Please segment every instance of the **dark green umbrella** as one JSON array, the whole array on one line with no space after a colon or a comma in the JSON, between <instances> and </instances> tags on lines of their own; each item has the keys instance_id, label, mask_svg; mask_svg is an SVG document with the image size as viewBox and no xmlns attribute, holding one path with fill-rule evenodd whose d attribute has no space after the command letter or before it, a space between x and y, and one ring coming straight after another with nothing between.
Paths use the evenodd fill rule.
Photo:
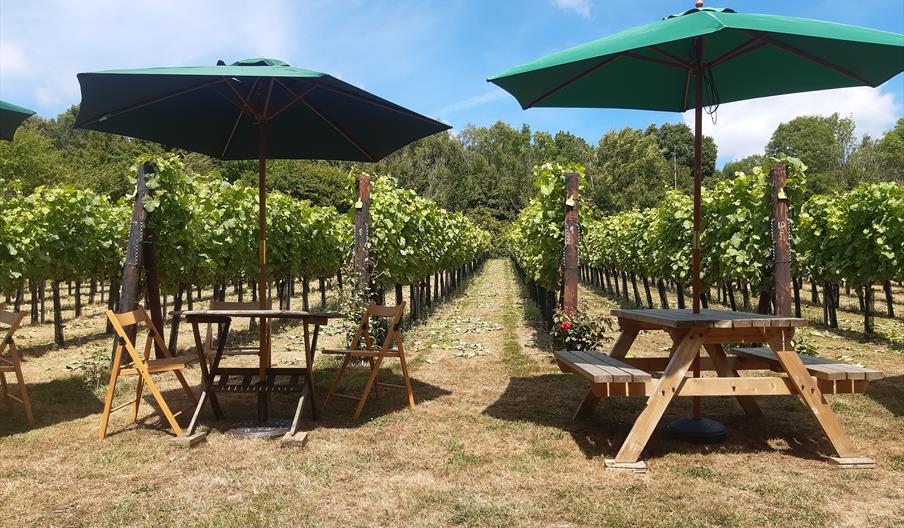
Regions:
<instances>
[{"instance_id":1,"label":"dark green umbrella","mask_svg":"<svg viewBox=\"0 0 904 528\"><path fill-rule=\"evenodd\" d=\"M535 107L581 107L638 109L679 112L695 109L694 226L692 270L693 308L698 313L700 300L700 257L699 253L702 120L702 107L748 99L791 93L855 86L878 86L904 70L904 35L848 25L772 15L742 14L726 8L704 8L699 0L695 9L553 54L503 72L487 80L513 94L524 109Z\"/></svg>"},{"instance_id":2,"label":"dark green umbrella","mask_svg":"<svg viewBox=\"0 0 904 528\"><path fill-rule=\"evenodd\" d=\"M692 266L693 313L700 313L700 231L702 108L734 101L783 94L855 86L878 86L904 70L904 39L902 35L853 26L789 17L737 13L730 9L703 8L703 1L697 0L695 9L547 56L487 79L514 95L524 109L535 107L585 107L638 109L683 112L695 108L695 138ZM670 427L676 433L699 440L724 438L725 430L718 422L700 419L699 398L694 398L694 419L677 421Z\"/></svg>"},{"instance_id":3,"label":"dark green umbrella","mask_svg":"<svg viewBox=\"0 0 904 528\"><path fill-rule=\"evenodd\" d=\"M78 74L83 97L75 127L120 134L145 139L227 160L259 159L260 300L263 307L266 300L265 260L266 244L265 166L267 158L341 160L375 162L412 141L451 128L446 125L378 97L327 74L292 67L280 60L257 58L209 67L172 67L118 70Z\"/></svg>"},{"instance_id":4,"label":"dark green umbrella","mask_svg":"<svg viewBox=\"0 0 904 528\"><path fill-rule=\"evenodd\" d=\"M21 124L25 120L36 113L34 111L6 102L0 100L0 139L12 141L16 130Z\"/></svg>"}]
</instances>

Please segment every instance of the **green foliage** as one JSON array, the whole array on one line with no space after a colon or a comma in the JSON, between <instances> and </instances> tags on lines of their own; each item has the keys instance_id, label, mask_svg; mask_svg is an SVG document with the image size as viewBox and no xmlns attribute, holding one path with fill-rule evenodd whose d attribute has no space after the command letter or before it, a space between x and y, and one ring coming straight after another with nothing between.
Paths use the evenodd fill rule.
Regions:
<instances>
[{"instance_id":1,"label":"green foliage","mask_svg":"<svg viewBox=\"0 0 904 528\"><path fill-rule=\"evenodd\" d=\"M810 189L812 193L822 193L840 191L850 188L848 181L851 177L847 172L848 161L854 149L854 123L852 118L842 118L836 113L828 117L818 116L801 116L778 126L766 147L767 156L786 155L796 157L809 167L809 175Z\"/></svg>"},{"instance_id":2,"label":"green foliage","mask_svg":"<svg viewBox=\"0 0 904 528\"><path fill-rule=\"evenodd\" d=\"M387 176L376 176L372 181L370 210L369 253L373 281L385 287L395 284L409 284L437 271L455 269L476 258L487 250L489 243L489 235L461 213L451 213L439 207L435 202L419 197L414 191L397 187L395 180Z\"/></svg>"},{"instance_id":3,"label":"green foliage","mask_svg":"<svg viewBox=\"0 0 904 528\"><path fill-rule=\"evenodd\" d=\"M591 185L590 196L598 208L605 213L612 213L638 208L651 207L661 200L667 190L673 188L673 173L672 166L663 156L653 134L644 134L641 130L625 128L619 131L609 131L600 139L593 164L587 174Z\"/></svg>"},{"instance_id":4,"label":"green foliage","mask_svg":"<svg viewBox=\"0 0 904 528\"><path fill-rule=\"evenodd\" d=\"M693 188L694 145L694 134L690 127L683 123L665 123L658 127L654 125L649 126L644 133L653 135L664 157L673 169L677 166L678 172L678 188L691 192ZM709 136L703 136L701 155L702 177L704 182L712 181L716 173L717 148L714 139Z\"/></svg>"},{"instance_id":5,"label":"green foliage","mask_svg":"<svg viewBox=\"0 0 904 528\"><path fill-rule=\"evenodd\" d=\"M158 253L158 272L162 284L175 288L180 282L203 284L233 280L241 276L256 277L258 249L257 239L258 191L239 182L230 183L220 179L217 171L205 176L189 172L177 155L145 157L139 163L152 162L155 170L147 176L149 196L144 199L145 209L150 213L150 227L154 235ZM300 201L278 191L272 191L267 198L267 275L272 278L298 277L303 278L334 275L346 258L351 240L351 224L331 207L317 207L304 200Z\"/></svg>"},{"instance_id":6,"label":"green foliage","mask_svg":"<svg viewBox=\"0 0 904 528\"><path fill-rule=\"evenodd\" d=\"M568 313L557 310L553 317L553 326L550 333L555 342L556 350L598 350L605 335L605 325L612 323L606 318L602 318L588 311L585 303L574 313Z\"/></svg>"},{"instance_id":7,"label":"green foliage","mask_svg":"<svg viewBox=\"0 0 904 528\"><path fill-rule=\"evenodd\" d=\"M513 258L530 280L550 290L557 290L560 280L560 265L563 257L565 173L574 171L582 174L585 170L581 166L573 164L564 165L548 163L534 168L536 195L513 223L505 236L506 244Z\"/></svg>"},{"instance_id":8,"label":"green foliage","mask_svg":"<svg viewBox=\"0 0 904 528\"><path fill-rule=\"evenodd\" d=\"M45 187L41 186L29 195L8 193L0 206L0 289L7 291L23 285L25 280L52 281L80 280L92 278L107 279L117 270L121 271L124 244L123 227L128 225L128 209L124 203L111 204L108 199L91 191L69 187Z\"/></svg>"}]
</instances>

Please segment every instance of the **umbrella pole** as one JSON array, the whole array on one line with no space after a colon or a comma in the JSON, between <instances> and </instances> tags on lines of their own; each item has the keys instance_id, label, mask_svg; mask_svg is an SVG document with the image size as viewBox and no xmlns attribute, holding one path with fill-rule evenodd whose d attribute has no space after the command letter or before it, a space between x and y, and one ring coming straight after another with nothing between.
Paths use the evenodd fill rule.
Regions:
<instances>
[{"instance_id":1,"label":"umbrella pole","mask_svg":"<svg viewBox=\"0 0 904 528\"><path fill-rule=\"evenodd\" d=\"M695 104L694 168L693 211L692 269L692 301L693 313L700 313L700 247L702 168L702 113L703 71L703 40L699 37L695 43L698 60L696 75ZM700 397L693 397L693 418L698 421L701 417L701 404ZM700 376L698 351L693 364L693 372L695 379Z\"/></svg>"},{"instance_id":2,"label":"umbrella pole","mask_svg":"<svg viewBox=\"0 0 904 528\"><path fill-rule=\"evenodd\" d=\"M692 265L692 279L693 313L700 313L700 244L701 210L702 166L701 157L702 143L703 77L703 38L697 38L695 42L697 62L695 66L696 79L695 100L694 171ZM702 417L700 396L694 396L692 417L674 420L668 425L669 430L678 437L695 442L719 442L727 436L727 430L722 424L714 420ZM693 377L700 378L700 353L698 348L692 364Z\"/></svg>"},{"instance_id":3,"label":"umbrella pole","mask_svg":"<svg viewBox=\"0 0 904 528\"><path fill-rule=\"evenodd\" d=\"M267 290L265 266L266 262L266 122L260 122L259 127L259 213L258 221L259 235L259 255L258 294L259 305L261 309L267 309ZM259 327L260 336L259 375L259 382L264 383L267 378L267 369L270 363L269 320L261 317ZM263 423L268 421L267 394L264 390L258 394L258 422Z\"/></svg>"}]
</instances>

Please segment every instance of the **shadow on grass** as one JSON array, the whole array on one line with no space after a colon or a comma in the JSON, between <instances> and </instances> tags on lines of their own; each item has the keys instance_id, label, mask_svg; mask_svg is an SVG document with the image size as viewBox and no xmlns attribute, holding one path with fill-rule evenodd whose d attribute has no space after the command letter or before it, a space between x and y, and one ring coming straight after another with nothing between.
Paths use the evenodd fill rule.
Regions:
<instances>
[{"instance_id":1,"label":"shadow on grass","mask_svg":"<svg viewBox=\"0 0 904 528\"><path fill-rule=\"evenodd\" d=\"M896 417L904 416L904 375L888 377L870 382L866 392L866 396L882 405L892 413Z\"/></svg>"},{"instance_id":2,"label":"shadow on grass","mask_svg":"<svg viewBox=\"0 0 904 528\"><path fill-rule=\"evenodd\" d=\"M101 412L103 407L103 401L86 387L80 377L73 376L40 383L28 383L27 389L36 423L34 428L29 428L25 420L23 407L14 401L9 412L0 404L0 436L4 436L42 428L80 419ZM18 396L18 388L10 387L10 393Z\"/></svg>"},{"instance_id":3,"label":"shadow on grass","mask_svg":"<svg viewBox=\"0 0 904 528\"><path fill-rule=\"evenodd\" d=\"M821 460L823 456L835 454L813 417L797 398L761 398L757 400L766 415L762 418L747 418L735 400L729 397L704 398L703 411L705 416L718 420L728 428L729 438L721 444L692 444L672 438L665 429L669 421L691 415L691 398L676 398L669 407L646 446L642 459L655 459L671 454L719 452L765 453L779 450L799 458ZM483 412L487 415L502 420L534 423L567 431L587 458L614 457L645 405L645 399L621 397L604 398L590 420L571 420L588 388L585 382L570 374L545 374L536 376L511 378L504 393ZM895 389L889 386L888 395L893 399Z\"/></svg>"},{"instance_id":4,"label":"shadow on grass","mask_svg":"<svg viewBox=\"0 0 904 528\"><path fill-rule=\"evenodd\" d=\"M318 420L312 421L311 407L307 402L301 419L301 430L312 430L320 427L339 428L355 428L365 425L371 420L408 409L407 395L404 389L390 388L380 388L379 399L372 392L359 419L353 418L357 401L334 396L325 406L324 400L338 368L315 369L315 396ZM216 393L225 417L221 420L216 420L209 404L204 404L198 424L224 433L238 422L253 421L257 415L257 395L253 393L230 394ZM273 393L268 412L271 419L292 420L301 394L285 394ZM369 368L350 366L339 389L342 393L359 396L366 382ZM163 396L172 410L186 409L178 423L186 427L193 411L188 399L181 388L175 387L163 392ZM448 390L410 378L416 405L452 394ZM378 380L382 382L403 385L403 380L401 376L387 369L381 369ZM159 412L138 423L171 432L168 427L159 417ZM156 403L150 394L145 392L142 405L148 404L157 409ZM201 393L201 387L193 387L197 396Z\"/></svg>"}]
</instances>

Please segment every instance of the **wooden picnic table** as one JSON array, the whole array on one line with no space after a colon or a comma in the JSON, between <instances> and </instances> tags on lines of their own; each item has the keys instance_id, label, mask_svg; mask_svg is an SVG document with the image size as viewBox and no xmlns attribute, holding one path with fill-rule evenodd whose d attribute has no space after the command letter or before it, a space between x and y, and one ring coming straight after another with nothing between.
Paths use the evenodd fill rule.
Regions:
<instances>
[{"instance_id":1,"label":"wooden picnic table","mask_svg":"<svg viewBox=\"0 0 904 528\"><path fill-rule=\"evenodd\" d=\"M222 309L218 310L191 310L170 312L175 317L184 316L192 326L195 344L199 355L207 359L212 351L207 349L201 337L200 324L219 325L217 347L212 359L205 388L200 397L186 435L190 438L194 433L200 412L205 402L209 401L216 417L222 420L223 414L216 396L216 392L253 393L258 394L258 422L262 424L268 421L269 394L275 393L301 393L294 417L283 442L292 442L298 432L300 419L305 403L309 400L313 419L317 420L312 369L320 328L331 319L344 317L339 312L317 312L267 309L241 310ZM259 324L268 325L275 319L301 320L303 324L305 355L305 367L285 368L272 367L270 331L265 332L267 339L259 344L259 367L224 367L220 366L228 335L230 323L233 318L259 319ZM200 366L206 370L206 363Z\"/></svg>"},{"instance_id":2,"label":"wooden picnic table","mask_svg":"<svg viewBox=\"0 0 904 528\"><path fill-rule=\"evenodd\" d=\"M812 361L805 365L791 343L796 328L807 325L806 319L717 310L703 310L695 315L691 310L647 309L636 310L616 309L611 312L618 320L621 331L609 355L591 351L565 351L555 353L562 370L583 375L592 385L575 416L590 415L602 397L621 395L647 397L647 405L637 419L614 459L606 460L606 468L645 471L645 464L639 460L641 453L674 396L735 396L748 416L761 416L761 411L753 396L799 396L815 417L838 456L830 459L843 467L870 467L874 462L857 455L851 442L824 397L824 393L863 392L867 380L881 375L876 371L837 363ZM641 330L663 331L669 334L673 343L668 357L626 358ZM782 373L784 377L741 377L738 370L764 370ZM727 354L723 344L766 343L769 348L737 348L734 355ZM696 359L700 370L716 371L717 377L687 377ZM697 355L702 347L709 357L701 358ZM658 379L650 374L660 372Z\"/></svg>"}]
</instances>

